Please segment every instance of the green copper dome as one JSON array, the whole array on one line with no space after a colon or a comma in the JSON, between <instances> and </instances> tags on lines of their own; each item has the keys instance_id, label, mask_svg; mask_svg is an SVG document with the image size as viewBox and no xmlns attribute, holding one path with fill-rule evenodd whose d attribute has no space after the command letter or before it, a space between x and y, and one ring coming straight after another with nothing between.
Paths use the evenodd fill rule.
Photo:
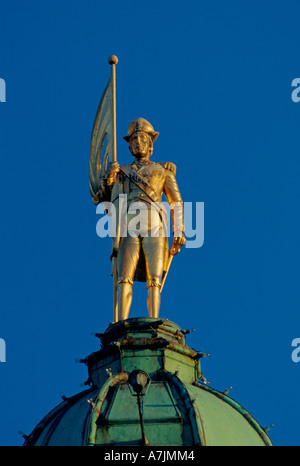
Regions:
<instances>
[{"instance_id":1,"label":"green copper dome","mask_svg":"<svg viewBox=\"0 0 300 466\"><path fill-rule=\"evenodd\" d=\"M185 345L185 332L176 324L164 319L144 318L136 318L111 324L104 334L98 335L101 341L101 349L81 361L88 366L90 388L70 398L66 398L43 419L26 439L25 445L107 445L123 446L136 445L173 446L221 446L269 446L273 444L264 430L247 411L227 395L200 382L200 359L203 355Z\"/></svg>"}]
</instances>

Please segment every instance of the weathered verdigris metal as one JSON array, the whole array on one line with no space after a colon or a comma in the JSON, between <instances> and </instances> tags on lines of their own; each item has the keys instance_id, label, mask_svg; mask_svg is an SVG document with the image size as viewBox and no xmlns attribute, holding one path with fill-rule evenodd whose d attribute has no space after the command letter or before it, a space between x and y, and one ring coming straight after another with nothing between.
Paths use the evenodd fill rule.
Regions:
<instances>
[{"instance_id":1,"label":"weathered verdigris metal","mask_svg":"<svg viewBox=\"0 0 300 466\"><path fill-rule=\"evenodd\" d=\"M65 400L41 421L26 440L25 445L112 445L195 446L225 445L268 446L272 444L266 432L250 414L235 401L223 393L209 387L201 382L200 358L204 355L185 345L185 333L178 325L165 319L145 318L136 318L113 324L102 334L98 335L101 341L101 348L81 361L87 365L89 375L88 382L92 388ZM142 371L150 379L142 393L142 421L140 415L137 397L130 383L130 375L135 371ZM144 431L144 441L142 437L142 427Z\"/></svg>"}]
</instances>

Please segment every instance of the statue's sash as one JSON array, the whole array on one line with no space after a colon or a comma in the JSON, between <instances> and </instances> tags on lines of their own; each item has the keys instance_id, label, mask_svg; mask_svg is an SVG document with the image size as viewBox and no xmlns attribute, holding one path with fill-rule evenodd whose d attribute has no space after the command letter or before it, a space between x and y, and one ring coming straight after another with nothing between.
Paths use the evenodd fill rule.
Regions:
<instances>
[{"instance_id":1,"label":"statue's sash","mask_svg":"<svg viewBox=\"0 0 300 466\"><path fill-rule=\"evenodd\" d=\"M132 169L130 165L120 167L120 171L132 182L137 185L140 189L144 191L152 202L152 204L162 218L165 228L168 221L168 216L165 207L161 202L161 198L155 191L145 178L142 177L139 173Z\"/></svg>"},{"instance_id":2,"label":"statue's sash","mask_svg":"<svg viewBox=\"0 0 300 466\"><path fill-rule=\"evenodd\" d=\"M153 203L160 203L161 201L160 197L157 194L150 184L138 173L129 166L121 166L120 171L126 175L129 179L131 181L144 191Z\"/></svg>"}]
</instances>

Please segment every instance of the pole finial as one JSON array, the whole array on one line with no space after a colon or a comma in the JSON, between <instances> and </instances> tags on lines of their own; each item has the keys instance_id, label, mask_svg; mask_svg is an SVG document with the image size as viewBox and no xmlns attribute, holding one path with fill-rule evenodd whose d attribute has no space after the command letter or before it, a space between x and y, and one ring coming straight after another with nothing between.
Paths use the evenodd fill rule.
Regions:
<instances>
[{"instance_id":1,"label":"pole finial","mask_svg":"<svg viewBox=\"0 0 300 466\"><path fill-rule=\"evenodd\" d=\"M111 55L108 59L108 63L111 65L116 65L118 63L118 59L117 56L113 55Z\"/></svg>"}]
</instances>

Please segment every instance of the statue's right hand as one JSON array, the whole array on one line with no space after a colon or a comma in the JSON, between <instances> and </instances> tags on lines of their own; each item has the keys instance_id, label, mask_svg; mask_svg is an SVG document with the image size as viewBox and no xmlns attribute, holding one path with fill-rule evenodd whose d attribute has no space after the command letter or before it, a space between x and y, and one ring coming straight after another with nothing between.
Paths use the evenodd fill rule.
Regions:
<instances>
[{"instance_id":1,"label":"statue's right hand","mask_svg":"<svg viewBox=\"0 0 300 466\"><path fill-rule=\"evenodd\" d=\"M103 181L105 185L110 186L114 184L116 180L116 177L119 171L120 171L120 167L118 162L111 162L113 163L109 163L106 170L105 171L102 176Z\"/></svg>"},{"instance_id":2,"label":"statue's right hand","mask_svg":"<svg viewBox=\"0 0 300 466\"><path fill-rule=\"evenodd\" d=\"M105 178L111 178L115 176L120 170L120 167L118 162L110 162L108 165L107 169L105 172Z\"/></svg>"}]
</instances>

